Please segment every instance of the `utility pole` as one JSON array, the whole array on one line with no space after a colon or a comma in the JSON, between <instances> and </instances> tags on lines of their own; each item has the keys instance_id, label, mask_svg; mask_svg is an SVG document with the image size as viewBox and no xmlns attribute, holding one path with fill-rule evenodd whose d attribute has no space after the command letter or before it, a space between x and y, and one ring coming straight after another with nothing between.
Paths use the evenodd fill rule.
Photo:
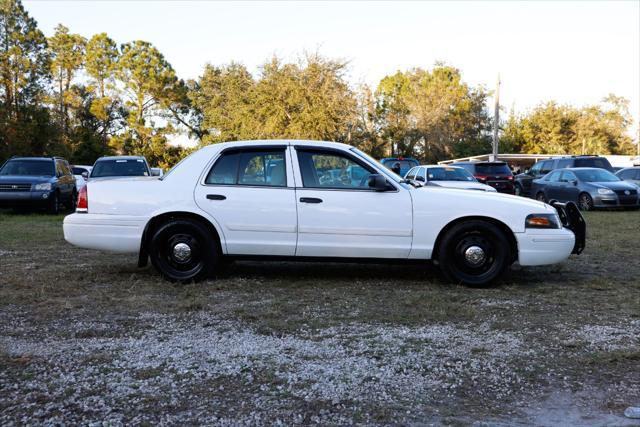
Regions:
<instances>
[{"instance_id":1,"label":"utility pole","mask_svg":"<svg viewBox=\"0 0 640 427\"><path fill-rule=\"evenodd\" d=\"M496 86L495 99L494 122L493 136L492 151L491 160L494 161L498 160L499 144L499 103L500 79L499 73Z\"/></svg>"}]
</instances>

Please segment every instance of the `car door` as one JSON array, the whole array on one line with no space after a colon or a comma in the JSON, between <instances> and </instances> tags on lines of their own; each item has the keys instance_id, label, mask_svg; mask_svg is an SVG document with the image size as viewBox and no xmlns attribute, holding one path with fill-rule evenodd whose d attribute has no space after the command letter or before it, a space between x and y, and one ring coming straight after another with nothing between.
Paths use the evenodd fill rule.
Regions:
<instances>
[{"instance_id":1,"label":"car door","mask_svg":"<svg viewBox=\"0 0 640 427\"><path fill-rule=\"evenodd\" d=\"M297 221L295 195L291 166L287 154L288 147L284 146L255 147L225 150L218 155L203 179L196 187L194 194L197 205L212 216L221 225L228 254L243 255L260 255L293 256L295 252L297 233Z\"/></svg>"},{"instance_id":2,"label":"car door","mask_svg":"<svg viewBox=\"0 0 640 427\"><path fill-rule=\"evenodd\" d=\"M571 171L563 171L560 179L563 185L562 187L562 191L558 200L564 202L571 201L578 202L579 189L577 183L578 185L578 180L575 174Z\"/></svg>"},{"instance_id":3,"label":"car door","mask_svg":"<svg viewBox=\"0 0 640 427\"><path fill-rule=\"evenodd\" d=\"M296 176L296 199L298 214L298 239L296 256L373 258L405 258L409 255L412 239L412 203L409 191L396 182L388 182L388 191L376 191L370 188L367 181L355 185L342 178L346 169L356 167L364 168L370 174L379 172L358 156L345 150L299 145L291 152Z\"/></svg>"},{"instance_id":4,"label":"car door","mask_svg":"<svg viewBox=\"0 0 640 427\"><path fill-rule=\"evenodd\" d=\"M60 194L61 199L64 201L69 198L72 190L72 186L66 174L64 164L62 160L55 159L55 163L57 182L57 184Z\"/></svg>"},{"instance_id":5,"label":"car door","mask_svg":"<svg viewBox=\"0 0 640 427\"><path fill-rule=\"evenodd\" d=\"M547 201L552 199L559 200L561 192L561 183L559 182L560 178L561 172L560 170L556 170L550 174L547 180L545 180L545 192Z\"/></svg>"}]
</instances>

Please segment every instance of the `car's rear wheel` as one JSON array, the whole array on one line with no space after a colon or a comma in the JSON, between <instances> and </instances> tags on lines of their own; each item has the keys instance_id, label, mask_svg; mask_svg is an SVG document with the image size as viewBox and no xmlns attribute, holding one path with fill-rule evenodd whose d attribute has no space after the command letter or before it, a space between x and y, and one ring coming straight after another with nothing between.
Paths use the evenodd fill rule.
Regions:
<instances>
[{"instance_id":1,"label":"car's rear wheel","mask_svg":"<svg viewBox=\"0 0 640 427\"><path fill-rule=\"evenodd\" d=\"M578 200L580 209L585 211L589 211L593 209L594 205L593 198L587 193L581 193L579 196Z\"/></svg>"},{"instance_id":2,"label":"car's rear wheel","mask_svg":"<svg viewBox=\"0 0 640 427\"><path fill-rule=\"evenodd\" d=\"M219 259L219 251L211 234L207 227L197 221L188 219L173 219L159 226L153 235L149 244L149 253L152 264L164 277L171 281L188 282L202 280L212 276Z\"/></svg>"},{"instance_id":3,"label":"car's rear wheel","mask_svg":"<svg viewBox=\"0 0 640 427\"><path fill-rule=\"evenodd\" d=\"M502 275L508 266L511 255L509 242L503 231L498 227L490 222L479 220L473 220L457 224L446 232L439 246L438 259L441 269L446 277L453 282L474 286L486 286Z\"/></svg>"},{"instance_id":4,"label":"car's rear wheel","mask_svg":"<svg viewBox=\"0 0 640 427\"><path fill-rule=\"evenodd\" d=\"M536 196L536 200L546 203L546 198L544 194L544 192L538 192Z\"/></svg>"}]
</instances>

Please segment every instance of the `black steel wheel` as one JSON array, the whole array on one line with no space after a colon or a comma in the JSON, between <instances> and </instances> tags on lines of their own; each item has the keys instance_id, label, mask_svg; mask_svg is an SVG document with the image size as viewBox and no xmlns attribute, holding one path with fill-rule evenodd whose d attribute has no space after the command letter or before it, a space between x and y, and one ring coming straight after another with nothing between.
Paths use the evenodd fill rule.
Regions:
<instances>
[{"instance_id":1,"label":"black steel wheel","mask_svg":"<svg viewBox=\"0 0 640 427\"><path fill-rule=\"evenodd\" d=\"M546 203L547 202L545 194L541 191L542 192L538 192L536 196L536 200Z\"/></svg>"},{"instance_id":2,"label":"black steel wheel","mask_svg":"<svg viewBox=\"0 0 640 427\"><path fill-rule=\"evenodd\" d=\"M149 253L152 264L164 277L171 281L187 282L203 280L213 275L219 256L217 246L210 231L198 221L186 219L174 219L160 226L153 235L149 244Z\"/></svg>"},{"instance_id":3,"label":"black steel wheel","mask_svg":"<svg viewBox=\"0 0 640 427\"><path fill-rule=\"evenodd\" d=\"M579 197L578 198L578 205L581 210L588 211L592 210L594 206L593 198L587 193L580 193Z\"/></svg>"},{"instance_id":4,"label":"black steel wheel","mask_svg":"<svg viewBox=\"0 0 640 427\"><path fill-rule=\"evenodd\" d=\"M446 232L439 246L438 258L440 266L445 276L453 282L474 286L486 286L502 275L510 263L511 254L510 245L504 232L498 227L492 223L480 220L473 220L458 224Z\"/></svg>"}]
</instances>

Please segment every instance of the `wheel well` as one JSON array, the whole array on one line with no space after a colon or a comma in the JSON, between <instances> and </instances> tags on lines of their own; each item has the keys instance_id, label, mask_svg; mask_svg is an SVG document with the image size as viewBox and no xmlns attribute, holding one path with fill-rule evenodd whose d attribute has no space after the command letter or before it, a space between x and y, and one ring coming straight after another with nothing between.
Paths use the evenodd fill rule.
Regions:
<instances>
[{"instance_id":1,"label":"wheel well","mask_svg":"<svg viewBox=\"0 0 640 427\"><path fill-rule=\"evenodd\" d=\"M469 216L455 219L449 223L441 230L436 239L431 259L436 260L438 256L440 243L443 237L450 229L459 224L467 221L478 220L488 222L500 228L504 233L509 243L511 256L511 261L513 262L517 260L518 253L517 242L512 230L504 223L493 218L480 216Z\"/></svg>"},{"instance_id":2,"label":"wheel well","mask_svg":"<svg viewBox=\"0 0 640 427\"><path fill-rule=\"evenodd\" d=\"M202 216L194 213L178 211L179 212L167 212L151 218L146 225L142 235L138 263L138 267L144 267L148 261L148 250L147 246L155 229L168 220L183 219L195 220L203 224L211 232L218 247L219 254L222 250L220 237L216 229L211 222Z\"/></svg>"}]
</instances>

